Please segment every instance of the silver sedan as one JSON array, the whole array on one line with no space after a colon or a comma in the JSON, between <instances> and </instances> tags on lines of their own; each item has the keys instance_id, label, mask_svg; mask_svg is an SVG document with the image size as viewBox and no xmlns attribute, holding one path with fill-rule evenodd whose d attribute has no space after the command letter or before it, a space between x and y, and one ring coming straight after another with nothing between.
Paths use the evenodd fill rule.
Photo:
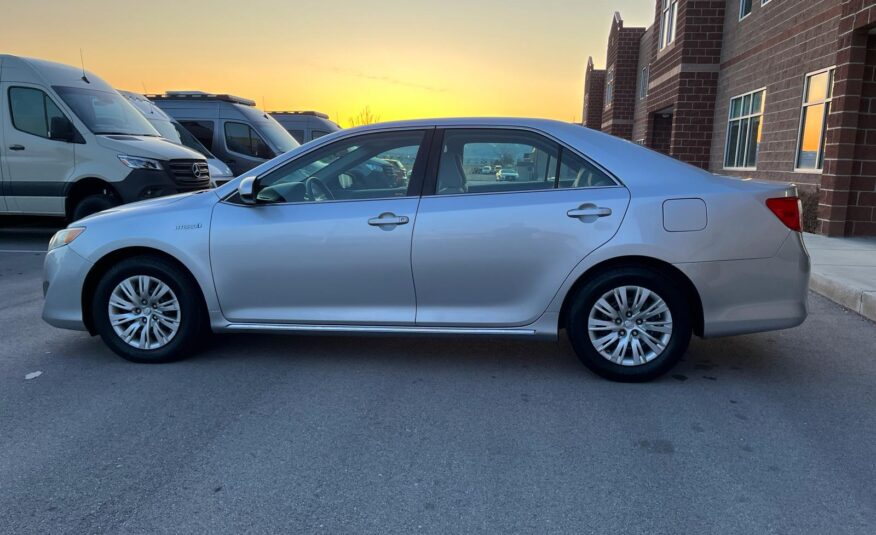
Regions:
<instances>
[{"instance_id":1,"label":"silver sedan","mask_svg":"<svg viewBox=\"0 0 876 535\"><path fill-rule=\"evenodd\" d=\"M597 374L619 381L649 380L669 370L685 352L691 335L711 337L790 328L806 319L809 260L801 239L799 202L793 186L716 176L636 145L577 125L534 119L443 119L378 124L337 132L278 157L215 190L162 198L111 209L74 223L54 236L45 263L43 319L54 326L97 333L120 356L138 362L163 362L190 356L212 332L360 333L481 335L555 339L565 329L581 361ZM486 165L499 165L516 173L516 181L499 181L475 172ZM388 179L382 161L400 161L410 172L407 184Z\"/></svg>"}]
</instances>

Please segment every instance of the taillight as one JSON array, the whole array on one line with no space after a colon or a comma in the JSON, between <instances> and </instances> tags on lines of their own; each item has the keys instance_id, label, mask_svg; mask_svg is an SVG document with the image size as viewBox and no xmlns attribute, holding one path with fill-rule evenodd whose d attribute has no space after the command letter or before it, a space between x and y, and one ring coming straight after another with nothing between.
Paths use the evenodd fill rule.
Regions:
<instances>
[{"instance_id":1,"label":"taillight","mask_svg":"<svg viewBox=\"0 0 876 535\"><path fill-rule=\"evenodd\" d=\"M771 198L766 200L767 206L785 226L794 231L802 232L801 219L801 214L800 201L798 197L782 197L780 198Z\"/></svg>"}]
</instances>

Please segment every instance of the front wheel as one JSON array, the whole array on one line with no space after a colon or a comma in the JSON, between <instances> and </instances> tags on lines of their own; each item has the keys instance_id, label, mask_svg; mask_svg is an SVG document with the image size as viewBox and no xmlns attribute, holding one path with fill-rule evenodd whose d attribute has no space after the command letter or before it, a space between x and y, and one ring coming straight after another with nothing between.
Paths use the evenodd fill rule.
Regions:
<instances>
[{"instance_id":1,"label":"front wheel","mask_svg":"<svg viewBox=\"0 0 876 535\"><path fill-rule=\"evenodd\" d=\"M195 351L208 333L208 323L196 281L189 274L173 263L162 258L150 256L140 256L126 259L109 269L99 281L93 298L92 309L95 328L105 342L115 353L130 361L146 363L162 363L185 358Z\"/></svg>"},{"instance_id":2,"label":"front wheel","mask_svg":"<svg viewBox=\"0 0 876 535\"><path fill-rule=\"evenodd\" d=\"M686 350L691 336L691 315L687 297L669 278L648 269L636 268L622 268L598 275L579 289L570 308L566 327L573 346L579 358L589 369L602 376L615 381L634 382L648 381L665 373L675 365Z\"/></svg>"}]
</instances>

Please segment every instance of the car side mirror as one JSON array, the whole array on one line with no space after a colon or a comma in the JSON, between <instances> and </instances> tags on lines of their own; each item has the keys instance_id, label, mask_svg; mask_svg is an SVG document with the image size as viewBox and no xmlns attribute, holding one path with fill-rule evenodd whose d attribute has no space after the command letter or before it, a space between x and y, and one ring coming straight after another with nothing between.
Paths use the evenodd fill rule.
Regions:
<instances>
[{"instance_id":1,"label":"car side mirror","mask_svg":"<svg viewBox=\"0 0 876 535\"><path fill-rule=\"evenodd\" d=\"M254 176L247 176L242 178L238 186L238 194L242 203L250 205L256 204L257 188L257 178Z\"/></svg>"},{"instance_id":2,"label":"car side mirror","mask_svg":"<svg viewBox=\"0 0 876 535\"><path fill-rule=\"evenodd\" d=\"M50 139L67 142L69 143L73 142L75 137L74 128L71 122L65 117L60 117L56 116L51 118L49 135Z\"/></svg>"}]
</instances>

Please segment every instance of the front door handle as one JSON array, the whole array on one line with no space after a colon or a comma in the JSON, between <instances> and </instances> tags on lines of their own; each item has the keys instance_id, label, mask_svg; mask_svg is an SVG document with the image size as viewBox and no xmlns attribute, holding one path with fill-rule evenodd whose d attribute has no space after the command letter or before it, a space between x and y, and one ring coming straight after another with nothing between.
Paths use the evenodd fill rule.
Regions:
<instances>
[{"instance_id":1,"label":"front door handle","mask_svg":"<svg viewBox=\"0 0 876 535\"><path fill-rule=\"evenodd\" d=\"M406 216L397 216L390 212L386 212L375 218L368 219L368 224L372 226L377 226L381 227L390 226L403 225L409 223L409 218Z\"/></svg>"},{"instance_id":2,"label":"front door handle","mask_svg":"<svg viewBox=\"0 0 876 535\"><path fill-rule=\"evenodd\" d=\"M15 151L20 151L25 150L25 147L24 146L19 144L17 144L9 146L9 149Z\"/></svg>"},{"instance_id":3,"label":"front door handle","mask_svg":"<svg viewBox=\"0 0 876 535\"><path fill-rule=\"evenodd\" d=\"M584 204L578 208L567 211L567 216L571 218L575 218L594 220L597 218L609 216L612 214L612 210L607 207L598 207L592 204Z\"/></svg>"}]
</instances>

